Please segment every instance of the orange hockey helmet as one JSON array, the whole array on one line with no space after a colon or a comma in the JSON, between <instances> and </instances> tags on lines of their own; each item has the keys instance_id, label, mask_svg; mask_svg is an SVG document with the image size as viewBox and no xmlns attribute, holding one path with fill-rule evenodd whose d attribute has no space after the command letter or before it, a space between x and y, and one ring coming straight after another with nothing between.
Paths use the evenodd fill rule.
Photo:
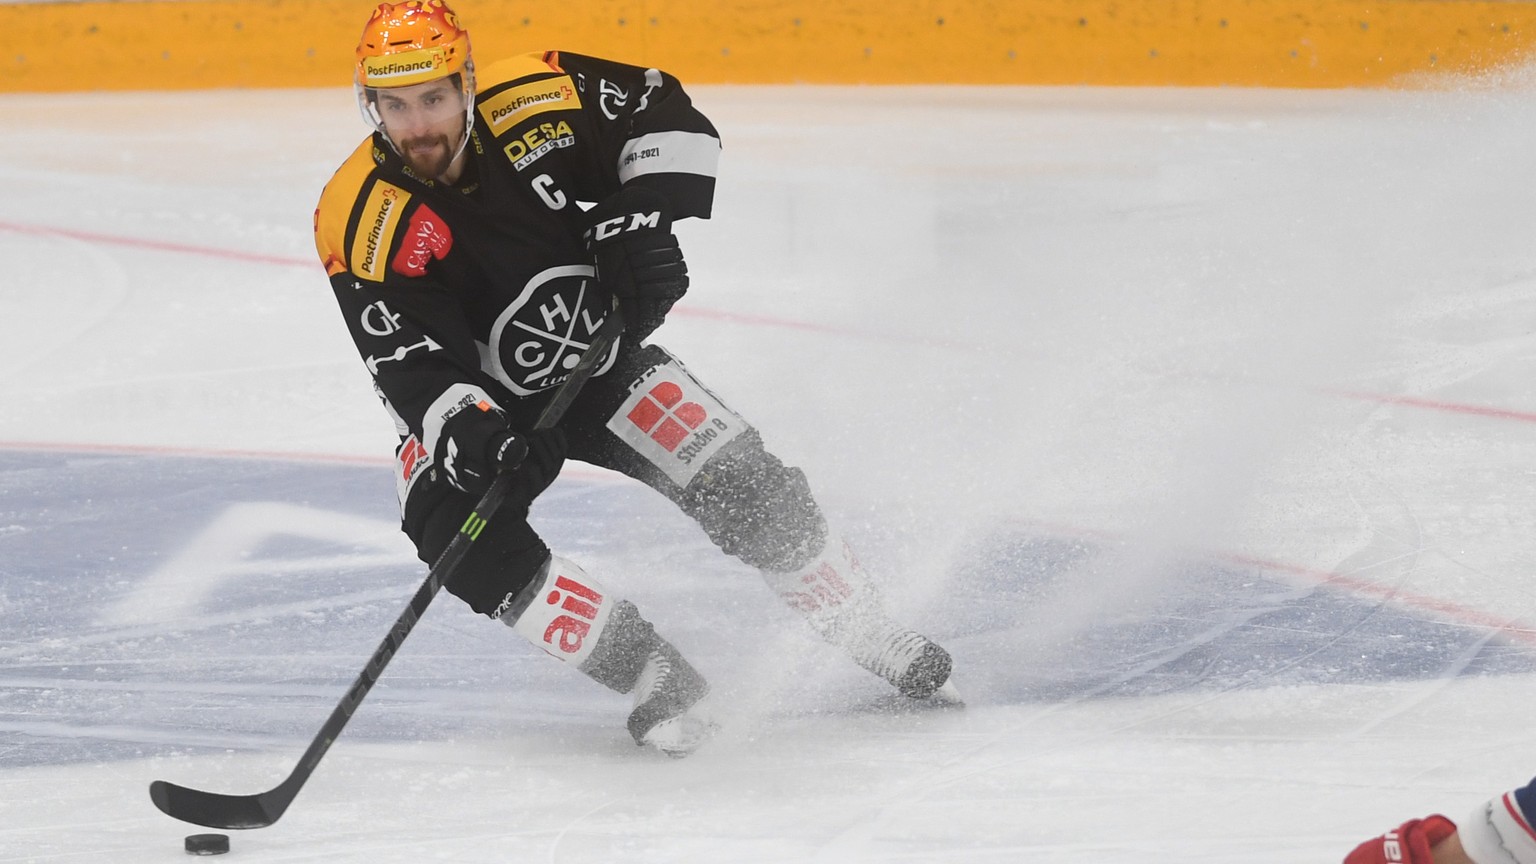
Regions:
<instances>
[{"instance_id":1,"label":"orange hockey helmet","mask_svg":"<svg viewBox=\"0 0 1536 864\"><path fill-rule=\"evenodd\" d=\"M470 46L468 34L460 25L457 15L441 0L409 0L399 3L381 3L372 14L365 27L357 49L356 79L360 85L371 88L408 86L463 72L470 63Z\"/></svg>"},{"instance_id":2,"label":"orange hockey helmet","mask_svg":"<svg viewBox=\"0 0 1536 864\"><path fill-rule=\"evenodd\" d=\"M440 0L406 0L398 3L381 3L373 12L365 26L356 51L355 86L360 108L368 123L389 137L375 105L374 91L385 88L406 87L457 75L465 99L466 127L460 151L467 141L473 118L474 80L469 37L453 10Z\"/></svg>"}]
</instances>

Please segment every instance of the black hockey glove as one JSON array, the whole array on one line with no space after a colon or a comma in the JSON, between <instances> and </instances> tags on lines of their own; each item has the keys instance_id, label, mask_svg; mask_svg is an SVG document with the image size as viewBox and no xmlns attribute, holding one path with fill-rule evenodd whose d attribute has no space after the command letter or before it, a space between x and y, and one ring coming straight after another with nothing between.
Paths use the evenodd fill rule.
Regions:
<instances>
[{"instance_id":1,"label":"black hockey glove","mask_svg":"<svg viewBox=\"0 0 1536 864\"><path fill-rule=\"evenodd\" d=\"M676 237L672 232L667 200L659 193L641 186L630 186L601 202L587 214L592 226L587 233L588 248L592 255L599 283L618 299L625 319L625 331L638 343L662 324L673 304L685 294L689 283L686 264Z\"/></svg>"},{"instance_id":2,"label":"black hockey glove","mask_svg":"<svg viewBox=\"0 0 1536 864\"><path fill-rule=\"evenodd\" d=\"M509 428L504 415L494 408L472 405L456 413L444 424L438 447L437 461L451 484L470 495L481 495L488 489L496 473L514 470L518 476L509 497L529 503L545 490L557 476L566 456L567 444L563 431L557 428L518 433Z\"/></svg>"}]
</instances>

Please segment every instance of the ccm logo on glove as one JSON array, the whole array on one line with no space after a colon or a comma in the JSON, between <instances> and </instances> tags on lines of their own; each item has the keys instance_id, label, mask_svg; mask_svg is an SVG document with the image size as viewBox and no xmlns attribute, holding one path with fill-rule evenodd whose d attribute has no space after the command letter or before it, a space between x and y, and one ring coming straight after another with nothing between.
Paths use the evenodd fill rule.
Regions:
<instances>
[{"instance_id":1,"label":"ccm logo on glove","mask_svg":"<svg viewBox=\"0 0 1536 864\"><path fill-rule=\"evenodd\" d=\"M592 230L592 239L596 242L602 242L624 232L646 229L659 229L663 213L659 210L648 213L635 213L606 220L595 225Z\"/></svg>"},{"instance_id":2,"label":"ccm logo on glove","mask_svg":"<svg viewBox=\"0 0 1536 864\"><path fill-rule=\"evenodd\" d=\"M672 232L667 200L660 193L642 186L629 186L602 202L587 213L592 223L585 236L599 285L617 298L624 317L626 335L636 341L641 341L662 324L672 305L686 293L689 283L687 267L676 237Z\"/></svg>"}]
</instances>

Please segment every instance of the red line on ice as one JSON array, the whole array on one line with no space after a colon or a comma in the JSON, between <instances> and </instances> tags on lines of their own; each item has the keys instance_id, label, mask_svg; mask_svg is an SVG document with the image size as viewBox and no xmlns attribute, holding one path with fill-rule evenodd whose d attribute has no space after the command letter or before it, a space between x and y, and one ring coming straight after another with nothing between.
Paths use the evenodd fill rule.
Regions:
<instances>
[{"instance_id":1,"label":"red line on ice","mask_svg":"<svg viewBox=\"0 0 1536 864\"><path fill-rule=\"evenodd\" d=\"M1392 396L1349 391L1329 390L1324 392L1347 398L1384 404L1406 406L1444 412L1482 416L1526 422L1536 422L1536 412L1529 412L1483 406L1470 405L1408 396Z\"/></svg>"},{"instance_id":2,"label":"red line on ice","mask_svg":"<svg viewBox=\"0 0 1536 864\"><path fill-rule=\"evenodd\" d=\"M1385 600L1440 616L1466 625L1490 628L1515 641L1536 647L1536 629L1523 622L1494 615L1430 595L1421 594L1333 572L1318 570L1237 553L1214 550L1207 552L1191 549L1190 554L1203 554L1217 560L1300 577L1323 585ZM1114 532L1022 518L1014 518L1006 521L1020 526L1033 527L1056 533L1108 542L1118 542L1126 538Z\"/></svg>"},{"instance_id":3,"label":"red line on ice","mask_svg":"<svg viewBox=\"0 0 1536 864\"><path fill-rule=\"evenodd\" d=\"M145 250L169 252L282 266L299 266L321 268L318 259L304 259L168 242L164 241L118 236L72 229L29 225L0 221L0 230L42 236L64 237L90 243L121 246Z\"/></svg>"},{"instance_id":4,"label":"red line on ice","mask_svg":"<svg viewBox=\"0 0 1536 864\"><path fill-rule=\"evenodd\" d=\"M288 267L301 267L323 273L319 258L297 257L252 253L229 249L113 235L79 230L0 221L0 230L33 235L63 237L89 243L118 246L142 250L165 252ZM671 314L749 325L777 327L843 335L879 335L857 333L844 328L770 316L735 313L691 307L681 307Z\"/></svg>"},{"instance_id":5,"label":"red line on ice","mask_svg":"<svg viewBox=\"0 0 1536 864\"><path fill-rule=\"evenodd\" d=\"M382 456L364 456L319 452L205 448L164 445L89 443L79 442L0 441L0 451L23 451L89 454L133 455L198 458L240 459L297 462L311 462L392 467L395 459ZM574 467L562 471L561 476L588 480L618 478L616 473L602 470Z\"/></svg>"},{"instance_id":6,"label":"red line on ice","mask_svg":"<svg viewBox=\"0 0 1536 864\"><path fill-rule=\"evenodd\" d=\"M54 227L30 225L0 221L0 230L42 236L57 236L93 243L290 267L320 268L318 259L292 257L129 237ZM735 313L684 305L672 313L678 316L713 320L746 325L777 327L849 337L899 339L932 347L964 347L956 341L913 338L865 332L812 322L761 315ZM1415 397L1382 395L1348 391L1330 390L1324 392L1344 398L1425 409L1434 411L1482 416L1536 423L1536 413L1432 400Z\"/></svg>"}]
</instances>

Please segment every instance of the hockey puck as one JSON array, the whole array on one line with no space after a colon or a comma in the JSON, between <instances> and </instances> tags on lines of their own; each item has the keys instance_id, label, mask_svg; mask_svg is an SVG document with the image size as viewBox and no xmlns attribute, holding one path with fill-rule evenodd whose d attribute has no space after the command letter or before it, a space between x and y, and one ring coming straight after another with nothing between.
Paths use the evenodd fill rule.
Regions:
<instances>
[{"instance_id":1,"label":"hockey puck","mask_svg":"<svg viewBox=\"0 0 1536 864\"><path fill-rule=\"evenodd\" d=\"M187 853L197 855L214 855L227 853L230 849L229 839L228 835L215 833L190 835L185 838L184 848Z\"/></svg>"}]
</instances>

